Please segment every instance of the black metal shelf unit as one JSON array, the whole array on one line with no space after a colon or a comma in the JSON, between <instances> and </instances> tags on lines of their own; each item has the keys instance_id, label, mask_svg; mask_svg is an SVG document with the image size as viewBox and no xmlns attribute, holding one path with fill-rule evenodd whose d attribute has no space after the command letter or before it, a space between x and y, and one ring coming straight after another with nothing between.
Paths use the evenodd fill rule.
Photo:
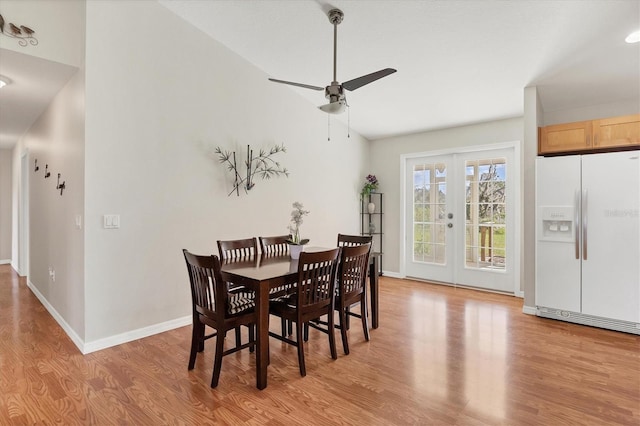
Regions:
<instances>
[{"instance_id":1,"label":"black metal shelf unit","mask_svg":"<svg viewBox=\"0 0 640 426\"><path fill-rule=\"evenodd\" d=\"M361 235L368 235L372 236L372 252L380 253L379 258L379 265L380 269L379 273L381 274L382 264L383 230L383 193L374 192L362 197L361 202L361 209L360 213L361 217Z\"/></svg>"}]
</instances>

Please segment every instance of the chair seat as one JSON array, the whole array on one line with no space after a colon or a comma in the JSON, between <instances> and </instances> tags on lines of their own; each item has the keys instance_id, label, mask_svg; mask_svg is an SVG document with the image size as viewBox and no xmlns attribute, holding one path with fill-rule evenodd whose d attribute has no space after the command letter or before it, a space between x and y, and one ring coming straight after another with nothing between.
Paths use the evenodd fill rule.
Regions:
<instances>
[{"instance_id":1,"label":"chair seat","mask_svg":"<svg viewBox=\"0 0 640 426\"><path fill-rule=\"evenodd\" d=\"M242 293L230 293L228 300L227 313L231 316L237 316L242 315L253 312L255 309L255 300L252 294L244 292Z\"/></svg>"}]
</instances>

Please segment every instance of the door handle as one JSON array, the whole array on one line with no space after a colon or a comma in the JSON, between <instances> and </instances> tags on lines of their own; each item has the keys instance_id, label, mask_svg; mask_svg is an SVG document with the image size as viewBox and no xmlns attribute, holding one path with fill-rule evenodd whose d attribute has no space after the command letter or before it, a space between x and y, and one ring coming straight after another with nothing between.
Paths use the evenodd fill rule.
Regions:
<instances>
[{"instance_id":1,"label":"door handle","mask_svg":"<svg viewBox=\"0 0 640 426\"><path fill-rule=\"evenodd\" d=\"M582 197L582 242L583 260L587 260L587 245L588 219L587 211L588 205L588 193L586 189L584 189Z\"/></svg>"},{"instance_id":2,"label":"door handle","mask_svg":"<svg viewBox=\"0 0 640 426\"><path fill-rule=\"evenodd\" d=\"M580 231L581 227L580 216L580 191L576 189L575 193L574 214L574 223L575 245L575 257L578 261L580 258Z\"/></svg>"}]
</instances>

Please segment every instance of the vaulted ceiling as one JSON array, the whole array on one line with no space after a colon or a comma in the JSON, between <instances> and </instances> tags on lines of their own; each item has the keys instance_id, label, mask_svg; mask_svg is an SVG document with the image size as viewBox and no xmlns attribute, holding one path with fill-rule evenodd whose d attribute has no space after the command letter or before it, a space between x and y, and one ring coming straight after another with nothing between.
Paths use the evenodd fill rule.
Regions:
<instances>
[{"instance_id":1,"label":"vaulted ceiling","mask_svg":"<svg viewBox=\"0 0 640 426\"><path fill-rule=\"evenodd\" d=\"M387 67L397 68L398 72L346 94L351 113L334 116L367 138L374 139L523 115L523 88L537 85L544 112L626 101L637 102L640 112L640 43L626 44L623 39L631 32L640 29L640 0L449 0L445 1L381 0L308 0L230 1L158 0L162 4L265 72L265 76L324 87L331 82L333 69L333 28L325 14L335 6L344 12L344 20L338 27L337 77L340 83ZM11 147L41 113L75 68L0 49L0 74L18 75L26 84L7 86L0 91L0 148ZM282 85L281 90L294 90L316 107L326 103L322 92Z\"/></svg>"},{"instance_id":2,"label":"vaulted ceiling","mask_svg":"<svg viewBox=\"0 0 640 426\"><path fill-rule=\"evenodd\" d=\"M266 76L324 87L332 81L333 29L325 13L336 6L344 12L344 20L338 27L337 78L341 82L388 67L396 68L398 72L347 94L351 127L367 138L372 139L523 115L523 88L537 85L544 110L551 111L640 99L640 44L628 44L623 41L630 32L640 29L640 0L526 0L368 1L326 0L215 1L159 0L162 4L264 71ZM324 93L283 85L282 90L295 90L315 105L325 104ZM347 113L339 118L347 121Z\"/></svg>"}]
</instances>

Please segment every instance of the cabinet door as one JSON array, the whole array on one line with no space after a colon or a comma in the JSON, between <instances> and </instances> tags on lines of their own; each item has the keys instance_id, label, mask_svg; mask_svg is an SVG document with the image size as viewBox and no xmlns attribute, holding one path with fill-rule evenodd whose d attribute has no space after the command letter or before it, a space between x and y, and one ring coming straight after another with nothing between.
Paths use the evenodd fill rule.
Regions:
<instances>
[{"instance_id":1,"label":"cabinet door","mask_svg":"<svg viewBox=\"0 0 640 426\"><path fill-rule=\"evenodd\" d=\"M640 146L640 114L597 120L593 120L593 133L594 139L593 144L594 148L622 147L631 146Z\"/></svg>"},{"instance_id":2,"label":"cabinet door","mask_svg":"<svg viewBox=\"0 0 640 426\"><path fill-rule=\"evenodd\" d=\"M590 121L579 122L553 125L540 128L539 154L557 153L564 152L575 152L591 148L591 133L592 129Z\"/></svg>"}]
</instances>

